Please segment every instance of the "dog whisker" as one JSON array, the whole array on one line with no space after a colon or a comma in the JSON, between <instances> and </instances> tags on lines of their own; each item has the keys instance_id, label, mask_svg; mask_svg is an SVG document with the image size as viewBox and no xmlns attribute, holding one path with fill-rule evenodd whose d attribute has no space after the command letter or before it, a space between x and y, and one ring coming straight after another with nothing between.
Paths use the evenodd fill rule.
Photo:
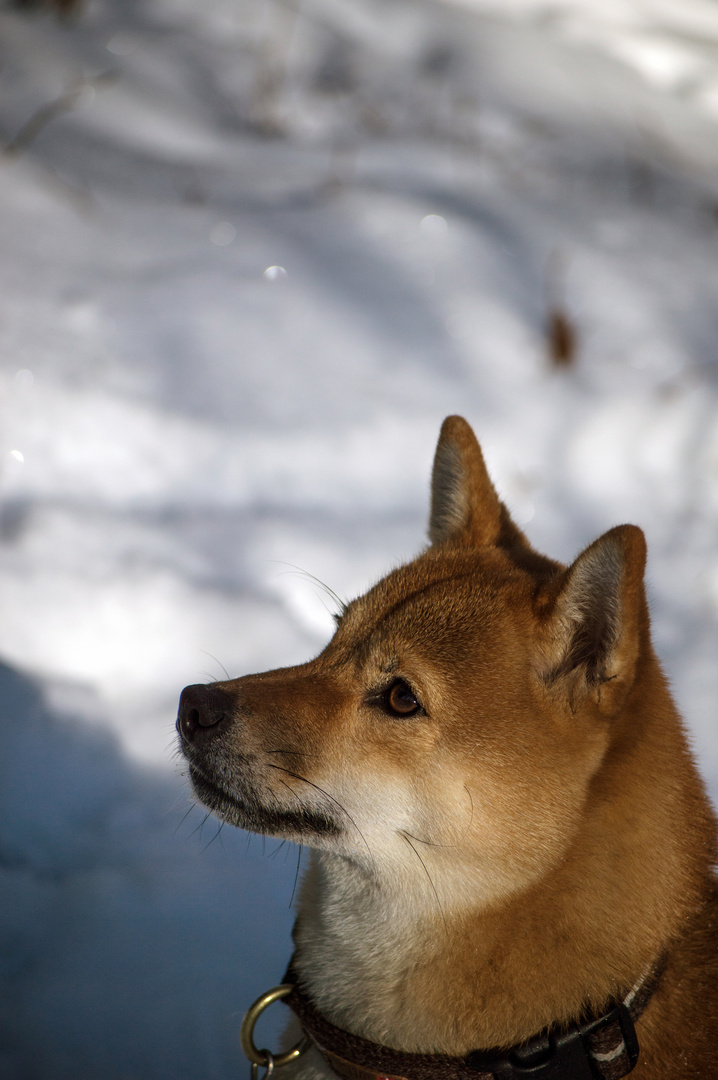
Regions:
<instances>
[{"instance_id":1,"label":"dog whisker","mask_svg":"<svg viewBox=\"0 0 718 1080\"><path fill-rule=\"evenodd\" d=\"M279 782L287 789L297 802L301 811L309 812L309 809L298 793L280 777ZM276 794L270 790L270 792L280 810L283 808L281 802Z\"/></svg>"},{"instance_id":2,"label":"dog whisker","mask_svg":"<svg viewBox=\"0 0 718 1080\"><path fill-rule=\"evenodd\" d=\"M285 773L291 777L305 783L314 788L336 805L339 809L348 819L354 827L361 838L366 847L374 869L375 865L373 855L364 835L352 817L343 805L326 791L318 785L301 776L279 766L270 763L269 767Z\"/></svg>"},{"instance_id":3,"label":"dog whisker","mask_svg":"<svg viewBox=\"0 0 718 1080\"><path fill-rule=\"evenodd\" d=\"M451 847L451 845L446 845L426 840L424 840L406 832L404 830L400 830L401 834L406 838L409 838L421 844L428 846L439 848L444 848Z\"/></svg>"},{"instance_id":4,"label":"dog whisker","mask_svg":"<svg viewBox=\"0 0 718 1080\"><path fill-rule=\"evenodd\" d=\"M293 573L300 575L313 582L326 592L326 593L334 602L339 608L340 615L344 614L347 609L347 603L340 598L327 584L317 577L302 568L290 563L278 563L281 565L289 566L290 570L283 572L288 574Z\"/></svg>"},{"instance_id":5,"label":"dog whisker","mask_svg":"<svg viewBox=\"0 0 718 1080\"><path fill-rule=\"evenodd\" d=\"M418 837L403 830L400 831L404 838L409 838L423 845L451 851L458 850L459 844L445 844L429 841ZM461 838L461 842L468 836L473 822L474 808L473 800L470 791L465 783L464 788L469 798L470 804L470 820Z\"/></svg>"},{"instance_id":6,"label":"dog whisker","mask_svg":"<svg viewBox=\"0 0 718 1080\"><path fill-rule=\"evenodd\" d=\"M288 784L280 777L279 782L287 789L297 802L301 811L308 815L311 814L311 810L306 804L299 794ZM270 788L269 793L273 798L278 807L282 810L282 805L276 794ZM290 903L290 908L293 899L296 886L296 875ZM287 841L283 840L281 846ZM297 875L299 871L297 868Z\"/></svg>"},{"instance_id":7,"label":"dog whisker","mask_svg":"<svg viewBox=\"0 0 718 1080\"><path fill-rule=\"evenodd\" d=\"M473 823L474 809L474 805L470 790L466 784L464 784L464 788L469 798L470 804L470 819L466 831L465 836L467 836L471 829Z\"/></svg>"},{"instance_id":8,"label":"dog whisker","mask_svg":"<svg viewBox=\"0 0 718 1080\"><path fill-rule=\"evenodd\" d=\"M196 807L196 804L191 804L185 812L176 827L173 834L175 836L188 817Z\"/></svg>"},{"instance_id":9,"label":"dog whisker","mask_svg":"<svg viewBox=\"0 0 718 1080\"><path fill-rule=\"evenodd\" d=\"M206 852L209 847L213 843L219 838L223 828L224 822L220 822L216 832L214 835L202 849L202 853ZM221 846L223 846L220 841Z\"/></svg>"},{"instance_id":10,"label":"dog whisker","mask_svg":"<svg viewBox=\"0 0 718 1080\"><path fill-rule=\"evenodd\" d=\"M171 803L167 805L163 811L163 816L166 818L172 815L180 805L186 805L186 792L183 790L178 790ZM185 813L185 818L195 803L190 802L189 808Z\"/></svg>"},{"instance_id":11,"label":"dog whisker","mask_svg":"<svg viewBox=\"0 0 718 1080\"><path fill-rule=\"evenodd\" d=\"M205 650L200 650L203 654L207 656L215 662L222 670L225 676L227 681L230 681L230 676L223 664L212 654L211 654ZM215 677L210 675L211 681L219 681Z\"/></svg>"},{"instance_id":12,"label":"dog whisker","mask_svg":"<svg viewBox=\"0 0 718 1080\"><path fill-rule=\"evenodd\" d=\"M299 803L303 810L305 808L304 804L300 796L281 778L279 778L279 782L290 792ZM278 805L281 805L279 800L276 795L272 793Z\"/></svg>"},{"instance_id":13,"label":"dog whisker","mask_svg":"<svg viewBox=\"0 0 718 1080\"><path fill-rule=\"evenodd\" d=\"M297 864L293 886L289 904L290 909L292 907L298 883L300 870L301 858L303 851L303 846L300 842L298 846L298 851Z\"/></svg>"},{"instance_id":14,"label":"dog whisker","mask_svg":"<svg viewBox=\"0 0 718 1080\"><path fill-rule=\"evenodd\" d=\"M201 821L190 834L190 838L199 832L201 837L201 834L204 826L212 815L211 811L207 811L207 812Z\"/></svg>"},{"instance_id":15,"label":"dog whisker","mask_svg":"<svg viewBox=\"0 0 718 1080\"><path fill-rule=\"evenodd\" d=\"M267 754L283 754L289 756L309 757L313 757L317 755L308 754L304 752L295 751L278 748L279 749L264 750L263 752Z\"/></svg>"},{"instance_id":16,"label":"dog whisker","mask_svg":"<svg viewBox=\"0 0 718 1080\"><path fill-rule=\"evenodd\" d=\"M448 927L442 905L433 881L426 865L419 853L412 843L409 835L403 831L400 831L400 835L408 844L418 859L427 877L437 903L444 927L445 931L448 937Z\"/></svg>"}]
</instances>

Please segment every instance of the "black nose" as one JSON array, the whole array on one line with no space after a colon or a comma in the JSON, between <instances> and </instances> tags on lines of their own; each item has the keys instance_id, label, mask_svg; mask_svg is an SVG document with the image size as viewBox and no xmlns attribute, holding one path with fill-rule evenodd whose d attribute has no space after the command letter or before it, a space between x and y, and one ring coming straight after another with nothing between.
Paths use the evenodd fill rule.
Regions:
<instances>
[{"instance_id":1,"label":"black nose","mask_svg":"<svg viewBox=\"0 0 718 1080\"><path fill-rule=\"evenodd\" d=\"M230 715L230 702L226 693L213 685L195 684L185 688L181 693L176 726L178 732L185 742L190 743L194 741L199 731L214 727Z\"/></svg>"}]
</instances>

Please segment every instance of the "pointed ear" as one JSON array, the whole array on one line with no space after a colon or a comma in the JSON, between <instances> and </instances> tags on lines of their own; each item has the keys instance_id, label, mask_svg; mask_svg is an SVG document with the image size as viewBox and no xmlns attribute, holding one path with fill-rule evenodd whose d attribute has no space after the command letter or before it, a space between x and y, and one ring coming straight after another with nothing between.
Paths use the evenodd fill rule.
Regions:
<instances>
[{"instance_id":1,"label":"pointed ear","mask_svg":"<svg viewBox=\"0 0 718 1080\"><path fill-rule=\"evenodd\" d=\"M450 416L443 422L433 465L431 497L431 511L428 531L431 544L439 544L463 534L476 545L496 543L501 529L503 508L489 477L478 442L470 426L461 416Z\"/></svg>"},{"instance_id":2,"label":"pointed ear","mask_svg":"<svg viewBox=\"0 0 718 1080\"><path fill-rule=\"evenodd\" d=\"M543 679L547 686L566 689L573 708L581 696L592 694L604 712L619 708L633 683L641 642L641 629L648 622L643 581L646 556L646 543L642 532L637 526L626 525L613 528L587 548L561 576L546 628Z\"/></svg>"}]
</instances>

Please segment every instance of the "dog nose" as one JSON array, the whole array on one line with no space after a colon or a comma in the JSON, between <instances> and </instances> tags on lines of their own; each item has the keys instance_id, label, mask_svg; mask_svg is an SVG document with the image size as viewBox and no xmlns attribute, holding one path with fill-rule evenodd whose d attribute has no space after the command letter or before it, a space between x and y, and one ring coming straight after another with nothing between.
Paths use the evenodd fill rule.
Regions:
<instances>
[{"instance_id":1,"label":"dog nose","mask_svg":"<svg viewBox=\"0 0 718 1080\"><path fill-rule=\"evenodd\" d=\"M195 684L187 687L181 692L176 726L178 733L185 742L192 743L200 730L215 727L230 713L228 697L222 690L211 685Z\"/></svg>"}]
</instances>

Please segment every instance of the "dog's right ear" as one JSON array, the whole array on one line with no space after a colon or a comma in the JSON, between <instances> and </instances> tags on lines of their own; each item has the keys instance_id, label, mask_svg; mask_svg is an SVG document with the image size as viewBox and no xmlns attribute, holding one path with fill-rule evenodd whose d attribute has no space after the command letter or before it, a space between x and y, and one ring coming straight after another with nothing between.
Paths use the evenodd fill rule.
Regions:
<instances>
[{"instance_id":1,"label":"dog's right ear","mask_svg":"<svg viewBox=\"0 0 718 1080\"><path fill-rule=\"evenodd\" d=\"M480 446L469 424L461 416L448 416L442 426L433 464L431 496L431 510L428 533L431 544L440 544L450 540L460 540L478 546L496 544L508 514L500 501L487 472Z\"/></svg>"},{"instance_id":2,"label":"dog's right ear","mask_svg":"<svg viewBox=\"0 0 718 1080\"><path fill-rule=\"evenodd\" d=\"M643 580L646 558L646 542L642 531L637 526L623 525L610 530L591 545L549 585L550 613L543 630L542 680L547 688L565 696L573 708L586 695L593 696L603 712L611 712L622 704L634 680L637 662L648 625L648 619Z\"/></svg>"}]
</instances>

